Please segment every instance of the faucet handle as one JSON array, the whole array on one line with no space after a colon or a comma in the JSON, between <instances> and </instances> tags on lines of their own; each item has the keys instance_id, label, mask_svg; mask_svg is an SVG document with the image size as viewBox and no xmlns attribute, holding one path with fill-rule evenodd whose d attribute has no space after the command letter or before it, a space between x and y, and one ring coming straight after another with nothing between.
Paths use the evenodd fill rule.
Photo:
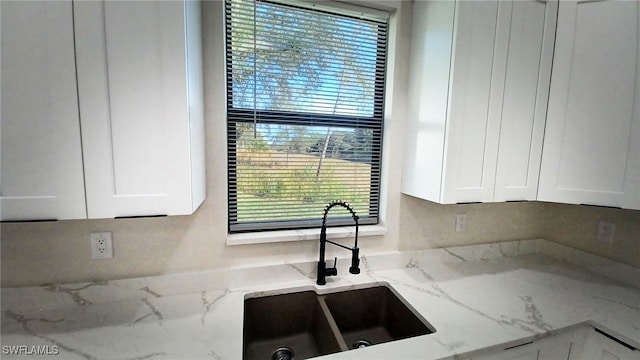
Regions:
<instances>
[{"instance_id":1,"label":"faucet handle","mask_svg":"<svg viewBox=\"0 0 640 360\"><path fill-rule=\"evenodd\" d=\"M326 276L336 276L337 274L337 269L336 264L337 266L337 257L335 257L334 260L334 264L332 268L327 268L325 272Z\"/></svg>"}]
</instances>

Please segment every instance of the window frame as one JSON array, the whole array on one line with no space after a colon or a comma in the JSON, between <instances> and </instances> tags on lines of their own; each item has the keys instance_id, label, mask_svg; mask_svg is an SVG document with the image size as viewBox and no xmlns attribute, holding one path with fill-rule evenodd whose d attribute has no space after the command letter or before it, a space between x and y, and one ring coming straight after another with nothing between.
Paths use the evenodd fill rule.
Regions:
<instances>
[{"instance_id":1,"label":"window frame","mask_svg":"<svg viewBox=\"0 0 640 360\"><path fill-rule=\"evenodd\" d=\"M373 133L371 147L371 168L369 200L369 215L359 217L359 225L378 225L380 221L380 202L382 183L382 164L386 86L389 40L389 16L384 21L377 17L375 21L348 14L340 14L340 8L336 7L334 12L326 11L326 6L320 9L294 5L292 1L255 0L255 1L285 7L335 15L375 23L379 26L376 56L376 69L374 82L373 111L372 116L352 115L337 115L322 113L264 110L233 107L232 44L230 38L232 23L227 9L231 0L224 0L225 26L225 74L227 157L227 227L229 235L250 232L290 230L316 228L321 225L322 208L318 209L318 219L273 221L263 222L237 223L238 194L237 189L237 150L236 141L231 139L237 139L236 124L241 123L255 124L256 117L260 118L259 123L273 125L292 125L313 127L352 128L370 129ZM327 219L327 227L354 225L351 216ZM292 117L297 118L295 122L290 121Z\"/></svg>"}]
</instances>

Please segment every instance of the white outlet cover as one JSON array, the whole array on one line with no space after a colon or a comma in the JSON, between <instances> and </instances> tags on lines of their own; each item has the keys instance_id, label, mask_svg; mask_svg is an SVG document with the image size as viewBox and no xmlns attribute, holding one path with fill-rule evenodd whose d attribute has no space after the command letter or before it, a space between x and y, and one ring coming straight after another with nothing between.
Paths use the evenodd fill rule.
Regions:
<instances>
[{"instance_id":1,"label":"white outlet cover","mask_svg":"<svg viewBox=\"0 0 640 360\"><path fill-rule=\"evenodd\" d=\"M615 236L615 224L609 222L603 221L599 221L597 229L596 238L599 241L607 242L612 243Z\"/></svg>"},{"instance_id":2,"label":"white outlet cover","mask_svg":"<svg viewBox=\"0 0 640 360\"><path fill-rule=\"evenodd\" d=\"M90 235L90 239L92 259L104 259L113 258L113 253L112 232L92 232Z\"/></svg>"},{"instance_id":3,"label":"white outlet cover","mask_svg":"<svg viewBox=\"0 0 640 360\"><path fill-rule=\"evenodd\" d=\"M462 232L466 231L467 225L467 215L465 214L456 214L456 232Z\"/></svg>"}]
</instances>

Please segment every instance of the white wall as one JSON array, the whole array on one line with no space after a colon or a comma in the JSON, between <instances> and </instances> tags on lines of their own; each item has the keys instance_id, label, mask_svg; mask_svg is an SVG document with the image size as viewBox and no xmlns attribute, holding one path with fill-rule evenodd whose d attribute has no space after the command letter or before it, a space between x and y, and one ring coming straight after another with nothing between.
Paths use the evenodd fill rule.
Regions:
<instances>
[{"instance_id":1,"label":"white wall","mask_svg":"<svg viewBox=\"0 0 640 360\"><path fill-rule=\"evenodd\" d=\"M235 246L226 246L227 224L226 183L225 88L222 7L219 1L203 2L203 20L207 157L207 199L194 215L162 218L105 220L81 220L44 223L0 224L1 278L3 287L113 279L269 263L317 259L318 248L317 241L308 241ZM381 212L388 231L385 236L362 238L359 244L363 255L383 252L541 237L545 228L541 223L549 209L541 203L520 203L465 205L439 205L400 194L403 132L403 119L411 114L405 114L410 8L410 2L385 1L383 5L400 7L393 21L389 61L391 66L389 75L385 125L383 184L385 194ZM91 231L113 231L115 258L106 260L91 260L88 236ZM456 212L467 212L469 229L464 233L454 233L454 221ZM334 256L349 257L348 253L337 249ZM630 249L640 248L638 240ZM607 254L616 259L614 250ZM554 234L555 228L549 228L549 233ZM640 267L637 257L634 264Z\"/></svg>"}]
</instances>

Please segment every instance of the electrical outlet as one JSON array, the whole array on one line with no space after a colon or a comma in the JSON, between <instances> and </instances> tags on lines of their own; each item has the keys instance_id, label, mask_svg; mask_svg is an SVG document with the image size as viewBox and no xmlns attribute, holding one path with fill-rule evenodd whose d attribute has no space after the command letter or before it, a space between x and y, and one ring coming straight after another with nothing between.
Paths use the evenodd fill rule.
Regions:
<instances>
[{"instance_id":1,"label":"electrical outlet","mask_svg":"<svg viewBox=\"0 0 640 360\"><path fill-rule=\"evenodd\" d=\"M456 232L465 232L467 227L467 215L465 214L456 214Z\"/></svg>"},{"instance_id":2,"label":"electrical outlet","mask_svg":"<svg viewBox=\"0 0 640 360\"><path fill-rule=\"evenodd\" d=\"M92 259L100 259L113 258L112 232L92 232L90 235L91 250L92 254Z\"/></svg>"},{"instance_id":3,"label":"electrical outlet","mask_svg":"<svg viewBox=\"0 0 640 360\"><path fill-rule=\"evenodd\" d=\"M612 243L615 235L615 224L609 222L603 221L598 222L597 232L596 236L597 240L605 242Z\"/></svg>"}]
</instances>

